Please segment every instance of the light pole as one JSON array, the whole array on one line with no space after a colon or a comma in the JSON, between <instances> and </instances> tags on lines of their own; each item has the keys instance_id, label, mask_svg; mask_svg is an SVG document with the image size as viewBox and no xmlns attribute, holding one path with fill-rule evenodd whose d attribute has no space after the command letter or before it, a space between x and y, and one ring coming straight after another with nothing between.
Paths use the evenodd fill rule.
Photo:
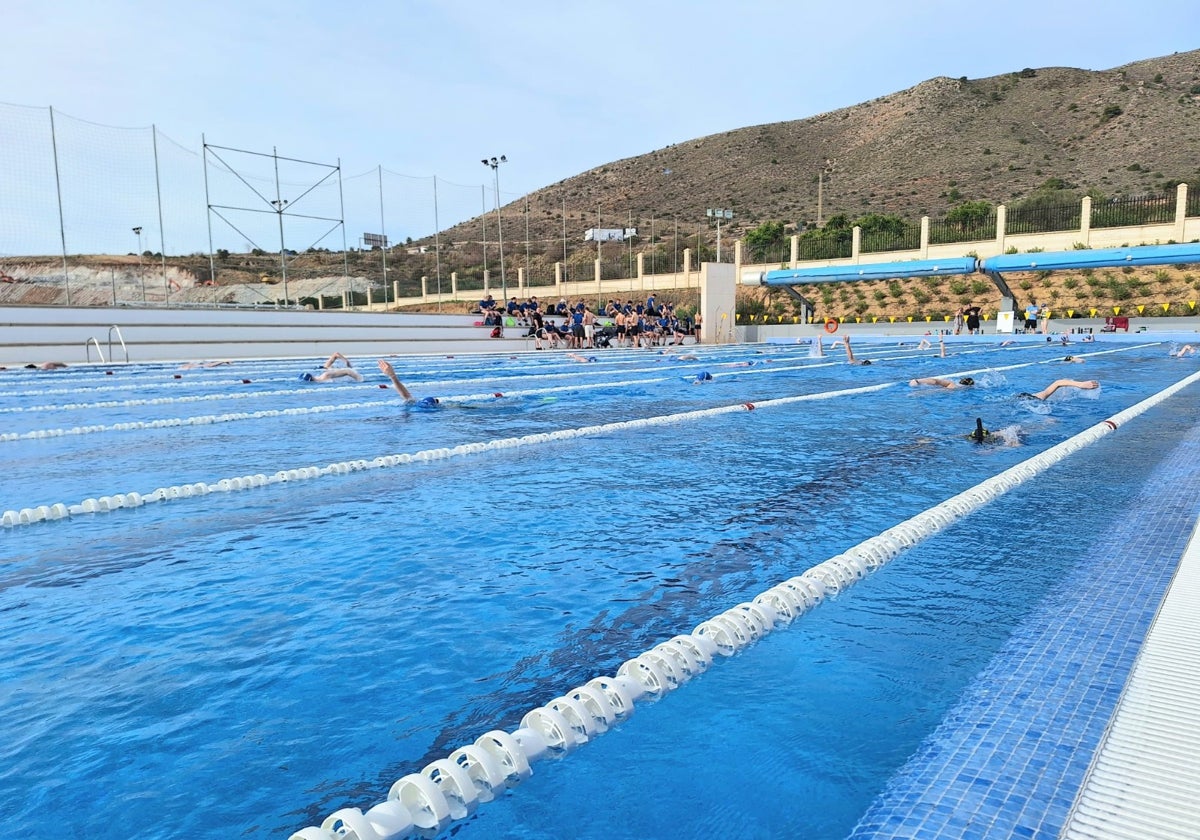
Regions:
<instances>
[{"instance_id":1,"label":"light pole","mask_svg":"<svg viewBox=\"0 0 1200 840\"><path fill-rule=\"evenodd\" d=\"M717 237L716 260L719 264L721 260L721 236L720 231L722 219L728 220L733 218L733 211L726 209L709 209L705 212L707 216L716 218L717 222Z\"/></svg>"},{"instance_id":2,"label":"light pole","mask_svg":"<svg viewBox=\"0 0 1200 840\"><path fill-rule=\"evenodd\" d=\"M832 174L835 162L831 159L826 159L823 167L819 170L818 177L818 189L817 218L816 225L819 229L823 223L823 183L825 174Z\"/></svg>"},{"instance_id":3,"label":"light pole","mask_svg":"<svg viewBox=\"0 0 1200 840\"><path fill-rule=\"evenodd\" d=\"M282 218L288 204L288 200L278 198L270 202L274 207L278 217L280 240L281 275L284 297L284 306L288 307L288 289L286 269L286 258L283 223Z\"/></svg>"},{"instance_id":4,"label":"light pole","mask_svg":"<svg viewBox=\"0 0 1200 840\"><path fill-rule=\"evenodd\" d=\"M503 246L500 195L498 173L499 165L507 161L505 154L498 157L485 158L481 162L492 169L494 177L497 223L498 239L500 258L503 300L508 302Z\"/></svg>"},{"instance_id":5,"label":"light pole","mask_svg":"<svg viewBox=\"0 0 1200 840\"><path fill-rule=\"evenodd\" d=\"M143 304L146 300L144 278L144 265L143 263L141 235L143 227L136 226L131 229L137 237L138 242L137 251L139 266L139 276L142 290Z\"/></svg>"}]
</instances>

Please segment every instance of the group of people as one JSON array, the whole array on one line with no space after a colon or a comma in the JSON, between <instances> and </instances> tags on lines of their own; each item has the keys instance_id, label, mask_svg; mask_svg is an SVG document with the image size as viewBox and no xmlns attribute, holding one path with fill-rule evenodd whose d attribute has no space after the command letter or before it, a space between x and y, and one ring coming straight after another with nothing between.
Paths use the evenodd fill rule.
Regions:
<instances>
[{"instance_id":1,"label":"group of people","mask_svg":"<svg viewBox=\"0 0 1200 840\"><path fill-rule=\"evenodd\" d=\"M682 344L689 335L700 342L698 319L696 323L677 317L673 303L658 303L655 295L651 294L645 303L610 299L599 314L583 299L569 305L564 297L558 303L545 306L534 295L522 303L512 296L503 308L490 294L479 302L479 312L485 316L484 325L493 326L492 337L502 337L505 319L528 329L526 336L534 339L536 349L565 347L574 350L616 347L649 347Z\"/></svg>"},{"instance_id":2,"label":"group of people","mask_svg":"<svg viewBox=\"0 0 1200 840\"><path fill-rule=\"evenodd\" d=\"M1062 388L1074 388L1084 390L1092 390L1098 388L1100 383L1094 380L1057 379L1044 389L1035 393L1024 392L1018 395L1019 398L1045 400ZM956 380L934 377L915 378L909 381L909 387L930 386L948 389L954 389L974 386L975 380L968 376ZM841 344L845 351L848 365L871 365L871 360L857 358L854 354L849 335L844 335L834 345ZM1083 358L1067 355L1062 361L1066 363L1083 363ZM944 343L939 335L940 356L945 358L945 348ZM918 347L922 349L929 349L931 345L925 338Z\"/></svg>"},{"instance_id":3,"label":"group of people","mask_svg":"<svg viewBox=\"0 0 1200 840\"><path fill-rule=\"evenodd\" d=\"M972 335L981 334L981 324L980 319L981 307L972 304L961 307L954 315L954 334L957 335L961 334L964 328Z\"/></svg>"}]
</instances>

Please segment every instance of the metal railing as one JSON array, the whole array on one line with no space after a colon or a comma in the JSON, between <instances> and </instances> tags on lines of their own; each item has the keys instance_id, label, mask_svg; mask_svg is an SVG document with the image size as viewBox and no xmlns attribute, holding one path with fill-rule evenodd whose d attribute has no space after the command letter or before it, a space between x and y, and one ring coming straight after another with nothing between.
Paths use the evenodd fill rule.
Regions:
<instances>
[{"instance_id":1,"label":"metal railing","mask_svg":"<svg viewBox=\"0 0 1200 840\"><path fill-rule=\"evenodd\" d=\"M920 248L920 228L908 225L901 231L864 231L861 237L860 249L861 253L873 253L906 250L915 250Z\"/></svg>"},{"instance_id":2,"label":"metal railing","mask_svg":"<svg viewBox=\"0 0 1200 840\"><path fill-rule=\"evenodd\" d=\"M100 362L104 364L105 360L100 344L97 338L93 336L85 341L85 351L86 361L90 363L91 362L90 351L92 346L95 345Z\"/></svg>"},{"instance_id":3,"label":"metal railing","mask_svg":"<svg viewBox=\"0 0 1200 840\"><path fill-rule=\"evenodd\" d=\"M1116 198L1100 203L1094 203L1092 207L1091 224L1092 228L1105 228L1170 223L1174 221L1176 201L1174 195L1161 195L1121 198Z\"/></svg>"},{"instance_id":4,"label":"metal railing","mask_svg":"<svg viewBox=\"0 0 1200 840\"><path fill-rule=\"evenodd\" d=\"M1065 203L1025 206L1015 206L1007 210L1005 230L1006 235L1077 230L1081 228L1082 207L1079 201Z\"/></svg>"},{"instance_id":5,"label":"metal railing","mask_svg":"<svg viewBox=\"0 0 1200 840\"><path fill-rule=\"evenodd\" d=\"M977 219L962 221L948 221L943 218L930 220L930 229L929 238L930 244L947 244L995 239L997 230L997 220L995 210Z\"/></svg>"},{"instance_id":6,"label":"metal railing","mask_svg":"<svg viewBox=\"0 0 1200 840\"><path fill-rule=\"evenodd\" d=\"M109 359L115 359L113 352L113 334L115 333L122 349L126 363L130 362L128 348L124 340L120 329L118 325L111 325L108 331L108 337Z\"/></svg>"}]
</instances>

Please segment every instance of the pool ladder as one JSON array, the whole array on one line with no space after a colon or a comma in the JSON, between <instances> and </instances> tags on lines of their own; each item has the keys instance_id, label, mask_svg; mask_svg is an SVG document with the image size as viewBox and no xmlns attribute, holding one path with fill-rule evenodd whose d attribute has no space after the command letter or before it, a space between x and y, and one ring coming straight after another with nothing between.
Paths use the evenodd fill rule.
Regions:
<instances>
[{"instance_id":1,"label":"pool ladder","mask_svg":"<svg viewBox=\"0 0 1200 840\"><path fill-rule=\"evenodd\" d=\"M114 331L124 353L125 363L129 363L129 352L120 329L116 324L109 327L107 339L109 354L109 358L114 358L113 353L113 337ZM91 361L90 354L91 346L95 346L100 362L106 362L103 351L97 338L93 336L88 339L85 343L85 350L87 361Z\"/></svg>"}]
</instances>

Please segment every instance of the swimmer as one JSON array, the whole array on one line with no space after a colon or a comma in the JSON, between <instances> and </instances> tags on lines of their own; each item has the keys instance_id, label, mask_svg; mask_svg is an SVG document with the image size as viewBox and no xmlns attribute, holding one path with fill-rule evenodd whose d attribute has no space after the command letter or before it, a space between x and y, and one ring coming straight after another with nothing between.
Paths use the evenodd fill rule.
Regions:
<instances>
[{"instance_id":1,"label":"swimmer","mask_svg":"<svg viewBox=\"0 0 1200 840\"><path fill-rule=\"evenodd\" d=\"M1083 390L1093 390L1099 387L1099 382L1095 380L1090 380L1084 381L1065 379L1060 379L1055 381L1041 391L1034 393L1020 393L1017 398L1030 398L1040 400L1046 400L1057 391L1063 388L1075 388Z\"/></svg>"},{"instance_id":2,"label":"swimmer","mask_svg":"<svg viewBox=\"0 0 1200 840\"><path fill-rule=\"evenodd\" d=\"M976 426L974 431L967 436L974 442L981 445L990 436L990 432L984 428L982 418L976 418Z\"/></svg>"},{"instance_id":3,"label":"swimmer","mask_svg":"<svg viewBox=\"0 0 1200 840\"><path fill-rule=\"evenodd\" d=\"M32 363L25 365L25 369L29 369L44 370L42 371L63 369L67 367L67 364L55 361L46 362L35 364Z\"/></svg>"},{"instance_id":4,"label":"swimmer","mask_svg":"<svg viewBox=\"0 0 1200 840\"><path fill-rule=\"evenodd\" d=\"M323 366L324 369L328 370L334 367L339 360L344 364L346 368L352 368L352 365L349 359L339 352L333 352L326 361Z\"/></svg>"},{"instance_id":5,"label":"swimmer","mask_svg":"<svg viewBox=\"0 0 1200 840\"><path fill-rule=\"evenodd\" d=\"M963 377L956 382L951 380L932 377L913 379L909 381L909 387L916 387L924 385L933 386L949 389L955 389L961 387L969 387L974 385L975 381L970 377Z\"/></svg>"},{"instance_id":6,"label":"swimmer","mask_svg":"<svg viewBox=\"0 0 1200 840\"><path fill-rule=\"evenodd\" d=\"M179 369L184 370L201 368L203 369L214 368L220 366L231 365L232 361L206 361L204 362L189 362L181 365Z\"/></svg>"},{"instance_id":7,"label":"swimmer","mask_svg":"<svg viewBox=\"0 0 1200 840\"><path fill-rule=\"evenodd\" d=\"M323 372L315 376L309 373L302 374L300 378L305 381L325 383L341 378L350 378L357 382L363 381L362 375L357 371L353 369L349 359L340 353L334 352L326 361L323 366ZM335 366L338 361L344 362L345 367L340 368Z\"/></svg>"},{"instance_id":8,"label":"swimmer","mask_svg":"<svg viewBox=\"0 0 1200 840\"><path fill-rule=\"evenodd\" d=\"M580 363L589 363L596 362L597 358L593 356L585 357L575 353L569 353L568 358Z\"/></svg>"},{"instance_id":9,"label":"swimmer","mask_svg":"<svg viewBox=\"0 0 1200 840\"><path fill-rule=\"evenodd\" d=\"M941 332L937 333L937 343L938 353L943 359L946 358L946 341L942 336ZM930 343L929 338L922 338L917 346L917 350L929 350L934 349L934 344Z\"/></svg>"},{"instance_id":10,"label":"swimmer","mask_svg":"<svg viewBox=\"0 0 1200 840\"><path fill-rule=\"evenodd\" d=\"M995 431L988 430L983 425L982 418L976 418L976 425L974 430L965 436L969 440L974 443L982 445L1014 447L1022 445L1021 434L1021 427L1014 424Z\"/></svg>"},{"instance_id":11,"label":"swimmer","mask_svg":"<svg viewBox=\"0 0 1200 840\"><path fill-rule=\"evenodd\" d=\"M1071 355L1067 355L1061 360L1065 363L1085 363L1086 359L1079 357Z\"/></svg>"},{"instance_id":12,"label":"swimmer","mask_svg":"<svg viewBox=\"0 0 1200 840\"><path fill-rule=\"evenodd\" d=\"M696 361L699 357L693 354L683 354L673 357L677 360L682 361Z\"/></svg>"},{"instance_id":13,"label":"swimmer","mask_svg":"<svg viewBox=\"0 0 1200 840\"><path fill-rule=\"evenodd\" d=\"M1186 344L1170 352L1168 356L1178 357L1182 357L1186 355L1190 355L1195 353L1195 347L1190 344Z\"/></svg>"},{"instance_id":14,"label":"swimmer","mask_svg":"<svg viewBox=\"0 0 1200 840\"><path fill-rule=\"evenodd\" d=\"M701 384L713 381L713 375L705 370L696 375L693 384Z\"/></svg>"},{"instance_id":15,"label":"swimmer","mask_svg":"<svg viewBox=\"0 0 1200 840\"><path fill-rule=\"evenodd\" d=\"M321 373L315 376L310 373L303 373L300 377L303 381L323 383L328 383L340 378L348 378L352 379L356 382L362 382L363 378L361 374L352 368L334 368L325 370Z\"/></svg>"},{"instance_id":16,"label":"swimmer","mask_svg":"<svg viewBox=\"0 0 1200 840\"><path fill-rule=\"evenodd\" d=\"M847 363L853 365L870 365L873 363L869 360L856 360L852 349L849 335L845 335L841 340L847 357Z\"/></svg>"},{"instance_id":17,"label":"swimmer","mask_svg":"<svg viewBox=\"0 0 1200 840\"><path fill-rule=\"evenodd\" d=\"M383 358L378 361L378 367L390 380L393 385L407 403L425 406L434 406L438 405L440 401L434 397L427 397L417 400L398 378L392 365Z\"/></svg>"}]
</instances>

